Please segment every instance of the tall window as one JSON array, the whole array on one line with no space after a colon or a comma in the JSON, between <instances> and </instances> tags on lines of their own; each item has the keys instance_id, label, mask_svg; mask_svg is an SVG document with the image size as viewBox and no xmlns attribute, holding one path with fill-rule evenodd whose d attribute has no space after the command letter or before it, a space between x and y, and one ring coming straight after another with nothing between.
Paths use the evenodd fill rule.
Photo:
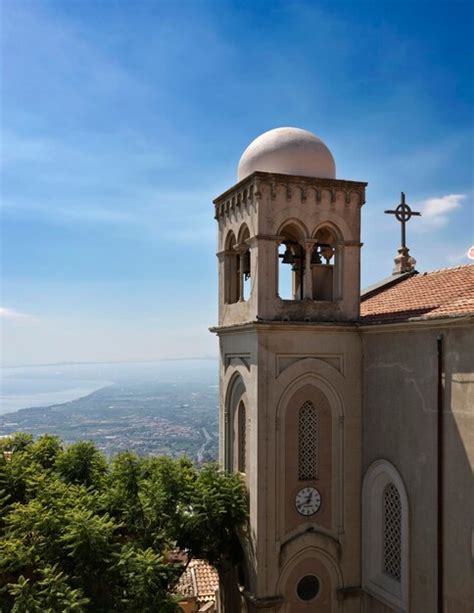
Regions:
<instances>
[{"instance_id":1,"label":"tall window","mask_svg":"<svg viewBox=\"0 0 474 613\"><path fill-rule=\"evenodd\" d=\"M281 239L281 243L278 249L278 294L281 299L286 300L302 300L304 296L305 253L304 245L305 233L302 228L292 223L290 223L283 228L279 230L278 234Z\"/></svg>"},{"instance_id":2,"label":"tall window","mask_svg":"<svg viewBox=\"0 0 474 613\"><path fill-rule=\"evenodd\" d=\"M383 496L383 572L399 582L401 579L401 503L400 496L397 489L393 483L389 483L385 488Z\"/></svg>"},{"instance_id":3,"label":"tall window","mask_svg":"<svg viewBox=\"0 0 474 613\"><path fill-rule=\"evenodd\" d=\"M230 232L226 241L224 267L224 296L225 302L229 304L237 302L239 299L239 257L236 250L236 241L234 233Z\"/></svg>"},{"instance_id":4,"label":"tall window","mask_svg":"<svg viewBox=\"0 0 474 613\"><path fill-rule=\"evenodd\" d=\"M334 288L335 282L334 278L335 260L335 248L337 240L333 232L327 228L321 228L316 235L317 242L314 246L311 258L311 267L313 294L313 300L330 301L334 300Z\"/></svg>"},{"instance_id":5,"label":"tall window","mask_svg":"<svg viewBox=\"0 0 474 613\"><path fill-rule=\"evenodd\" d=\"M363 489L363 588L378 599L399 611L407 611L409 600L409 574L408 570L409 558L409 514L407 493L400 475L394 466L386 460L379 459L368 468L364 480Z\"/></svg>"},{"instance_id":6,"label":"tall window","mask_svg":"<svg viewBox=\"0 0 474 613\"><path fill-rule=\"evenodd\" d=\"M319 478L319 418L318 411L310 401L306 401L301 407L299 411L298 422L298 476L299 480L314 480Z\"/></svg>"},{"instance_id":7,"label":"tall window","mask_svg":"<svg viewBox=\"0 0 474 613\"><path fill-rule=\"evenodd\" d=\"M239 406L238 413L238 468L239 472L244 473L246 472L246 411L245 406L242 401Z\"/></svg>"}]
</instances>

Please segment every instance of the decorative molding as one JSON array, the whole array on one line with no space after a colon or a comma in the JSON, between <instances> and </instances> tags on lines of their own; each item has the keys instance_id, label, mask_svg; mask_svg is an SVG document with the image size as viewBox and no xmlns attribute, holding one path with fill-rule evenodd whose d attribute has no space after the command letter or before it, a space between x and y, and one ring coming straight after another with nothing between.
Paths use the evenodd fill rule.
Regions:
<instances>
[{"instance_id":1,"label":"decorative molding","mask_svg":"<svg viewBox=\"0 0 474 613\"><path fill-rule=\"evenodd\" d=\"M334 368L343 375L343 356L335 354L327 355L329 354L278 354L276 357L276 377L280 376L282 372L292 365L298 362L309 358L318 360L326 363Z\"/></svg>"},{"instance_id":2,"label":"decorative molding","mask_svg":"<svg viewBox=\"0 0 474 613\"><path fill-rule=\"evenodd\" d=\"M251 354L232 354L228 353L230 354L225 354L224 359L225 370L227 370L229 366L237 366L244 365L246 369L250 372L250 362Z\"/></svg>"},{"instance_id":3,"label":"decorative molding","mask_svg":"<svg viewBox=\"0 0 474 613\"><path fill-rule=\"evenodd\" d=\"M215 210L215 218L220 221L225 218L248 210L251 205L256 205L261 197L260 185L266 185L269 189L270 199L275 200L277 196L277 190L279 186L284 186L287 200L297 199L299 194L300 203L305 203L308 198L308 189L314 190L316 204L320 204L322 197L322 190L329 192L330 206L333 211L338 204L338 194L342 194L341 204L347 209L353 201L352 195L356 194L355 205L359 207L365 203L365 188L368 183L333 179L325 179L287 175L257 171L228 190L214 200Z\"/></svg>"},{"instance_id":4,"label":"decorative molding","mask_svg":"<svg viewBox=\"0 0 474 613\"><path fill-rule=\"evenodd\" d=\"M312 545L319 546L326 550L330 549L329 553L336 559L340 559L342 551L341 543L335 535L315 524L309 526L305 523L297 531L280 544L279 559L279 566L282 568L295 553L290 549L295 549L294 545L298 542L295 550L300 550Z\"/></svg>"}]
</instances>

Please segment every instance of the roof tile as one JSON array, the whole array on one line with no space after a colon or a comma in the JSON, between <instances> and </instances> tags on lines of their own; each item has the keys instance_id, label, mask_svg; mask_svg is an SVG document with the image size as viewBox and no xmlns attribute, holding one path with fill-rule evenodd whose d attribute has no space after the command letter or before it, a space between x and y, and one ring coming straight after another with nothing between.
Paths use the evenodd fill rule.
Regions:
<instances>
[{"instance_id":1,"label":"roof tile","mask_svg":"<svg viewBox=\"0 0 474 613\"><path fill-rule=\"evenodd\" d=\"M407 321L414 318L429 319L462 316L468 314L474 314L474 264L450 268L416 274L394 285L361 299L361 322L366 323Z\"/></svg>"},{"instance_id":2,"label":"roof tile","mask_svg":"<svg viewBox=\"0 0 474 613\"><path fill-rule=\"evenodd\" d=\"M196 597L199 603L202 603L215 600L215 595L218 588L219 581L216 569L204 560L200 559L192 559L188 566L181 576L178 583L176 591L184 597Z\"/></svg>"}]
</instances>

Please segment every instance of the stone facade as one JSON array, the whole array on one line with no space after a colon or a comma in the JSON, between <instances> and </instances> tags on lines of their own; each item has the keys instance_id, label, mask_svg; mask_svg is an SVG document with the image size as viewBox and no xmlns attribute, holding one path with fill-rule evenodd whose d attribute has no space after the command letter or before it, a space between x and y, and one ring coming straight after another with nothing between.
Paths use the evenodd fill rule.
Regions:
<instances>
[{"instance_id":1,"label":"stone facade","mask_svg":"<svg viewBox=\"0 0 474 613\"><path fill-rule=\"evenodd\" d=\"M472 349L474 345L473 316L438 320L375 324L360 319L360 212L365 200L365 183L263 172L256 170L214 201L219 232L219 325L212 330L218 334L220 347L220 462L227 470L240 471L249 491L249 525L242 535L243 563L240 569L242 601L237 607L242 611L350 613L404 611L431 613L437 610L437 440L438 382L441 375L443 405L444 485L444 611L466 613L473 608L472 510L474 506L472 477L474 394ZM292 299L282 299L279 275L284 262L292 266ZM442 373L437 352L439 335L444 336Z\"/></svg>"}]
</instances>

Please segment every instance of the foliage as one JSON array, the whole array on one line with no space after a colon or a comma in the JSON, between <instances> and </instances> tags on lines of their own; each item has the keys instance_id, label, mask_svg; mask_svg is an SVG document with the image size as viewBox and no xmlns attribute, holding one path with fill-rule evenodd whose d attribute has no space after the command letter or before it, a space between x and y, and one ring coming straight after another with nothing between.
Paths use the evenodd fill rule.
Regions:
<instances>
[{"instance_id":1,"label":"foliage","mask_svg":"<svg viewBox=\"0 0 474 613\"><path fill-rule=\"evenodd\" d=\"M247 505L245 489L238 476L220 472L216 466L210 465L199 470L186 458L141 458L130 452L120 453L109 464L91 442L80 442L65 448L57 437L46 435L34 441L31 436L21 433L0 442L0 611L22 613L71 611L167 613L178 610L175 587L183 566L170 562L170 551L177 549L207 560L218 567L226 560L238 561L240 548L236 534L239 527L246 521Z\"/></svg>"},{"instance_id":2,"label":"foliage","mask_svg":"<svg viewBox=\"0 0 474 613\"><path fill-rule=\"evenodd\" d=\"M107 470L107 465L104 456L97 450L92 442L88 441L81 441L72 445L58 456L55 463L56 469L66 482L76 484L83 484L87 486L99 487L102 479Z\"/></svg>"}]
</instances>

